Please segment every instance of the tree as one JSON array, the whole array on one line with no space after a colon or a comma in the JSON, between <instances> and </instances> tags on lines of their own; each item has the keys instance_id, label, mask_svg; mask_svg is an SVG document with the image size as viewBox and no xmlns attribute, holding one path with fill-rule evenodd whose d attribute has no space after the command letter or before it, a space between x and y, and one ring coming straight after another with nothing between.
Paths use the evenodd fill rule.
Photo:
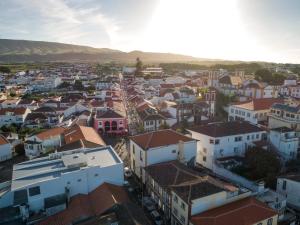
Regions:
<instances>
[{"instance_id":1,"label":"tree","mask_svg":"<svg viewBox=\"0 0 300 225\"><path fill-rule=\"evenodd\" d=\"M5 66L0 66L0 72L9 74L11 71L9 67Z\"/></svg>"},{"instance_id":2,"label":"tree","mask_svg":"<svg viewBox=\"0 0 300 225\"><path fill-rule=\"evenodd\" d=\"M245 155L245 162L246 166L248 169L248 177L253 180L265 179L266 185L270 187L274 187L275 184L276 186L276 177L279 172L280 172L281 166L280 161L275 154L275 153L264 149L255 147L248 150Z\"/></svg>"},{"instance_id":3,"label":"tree","mask_svg":"<svg viewBox=\"0 0 300 225\"><path fill-rule=\"evenodd\" d=\"M286 79L286 76L284 74L278 73L274 73L272 76L272 82L271 80L270 84L277 85L281 85L283 84L285 79Z\"/></svg>"},{"instance_id":4,"label":"tree","mask_svg":"<svg viewBox=\"0 0 300 225\"><path fill-rule=\"evenodd\" d=\"M84 90L84 87L81 81L80 80L76 80L73 87L75 91L76 90L79 90L80 91Z\"/></svg>"},{"instance_id":5,"label":"tree","mask_svg":"<svg viewBox=\"0 0 300 225\"><path fill-rule=\"evenodd\" d=\"M57 88L59 89L68 88L70 85L70 83L64 81L64 82L60 84Z\"/></svg>"},{"instance_id":6,"label":"tree","mask_svg":"<svg viewBox=\"0 0 300 225\"><path fill-rule=\"evenodd\" d=\"M135 75L141 75L143 65L142 62L139 57L136 59L136 68Z\"/></svg>"},{"instance_id":7,"label":"tree","mask_svg":"<svg viewBox=\"0 0 300 225\"><path fill-rule=\"evenodd\" d=\"M271 82L273 77L271 71L267 69L260 69L256 71L255 74L255 79L259 81L270 83Z\"/></svg>"},{"instance_id":8,"label":"tree","mask_svg":"<svg viewBox=\"0 0 300 225\"><path fill-rule=\"evenodd\" d=\"M15 146L15 152L19 155L24 155L25 153L24 144L22 143Z\"/></svg>"},{"instance_id":9,"label":"tree","mask_svg":"<svg viewBox=\"0 0 300 225\"><path fill-rule=\"evenodd\" d=\"M227 113L224 109L225 105L226 106L234 100L234 96L227 96L220 92L218 92L216 96L216 116L220 118L221 119L225 119L226 121L228 116Z\"/></svg>"}]
</instances>

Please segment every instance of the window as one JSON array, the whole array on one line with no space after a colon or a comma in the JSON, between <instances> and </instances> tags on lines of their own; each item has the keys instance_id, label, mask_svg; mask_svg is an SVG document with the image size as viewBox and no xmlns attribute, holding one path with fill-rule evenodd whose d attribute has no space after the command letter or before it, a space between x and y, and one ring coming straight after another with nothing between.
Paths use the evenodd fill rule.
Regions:
<instances>
[{"instance_id":1,"label":"window","mask_svg":"<svg viewBox=\"0 0 300 225\"><path fill-rule=\"evenodd\" d=\"M203 156L203 161L206 162L206 156Z\"/></svg>"},{"instance_id":2,"label":"window","mask_svg":"<svg viewBox=\"0 0 300 225\"><path fill-rule=\"evenodd\" d=\"M135 153L135 145L132 145L132 149L134 155Z\"/></svg>"},{"instance_id":3,"label":"window","mask_svg":"<svg viewBox=\"0 0 300 225\"><path fill-rule=\"evenodd\" d=\"M79 182L81 182L81 179L76 180Z\"/></svg>"},{"instance_id":4,"label":"window","mask_svg":"<svg viewBox=\"0 0 300 225\"><path fill-rule=\"evenodd\" d=\"M237 136L239 137L235 137L235 142L243 141L242 140L242 136Z\"/></svg>"},{"instance_id":5,"label":"window","mask_svg":"<svg viewBox=\"0 0 300 225\"><path fill-rule=\"evenodd\" d=\"M247 140L250 140L250 136L248 134L247 136Z\"/></svg>"},{"instance_id":6,"label":"window","mask_svg":"<svg viewBox=\"0 0 300 225\"><path fill-rule=\"evenodd\" d=\"M215 143L216 145L220 143L220 140L219 139L215 139Z\"/></svg>"},{"instance_id":7,"label":"window","mask_svg":"<svg viewBox=\"0 0 300 225\"><path fill-rule=\"evenodd\" d=\"M98 177L98 173L97 173L93 176Z\"/></svg>"},{"instance_id":8,"label":"window","mask_svg":"<svg viewBox=\"0 0 300 225\"><path fill-rule=\"evenodd\" d=\"M239 151L238 147L234 147L234 153L238 153L238 149Z\"/></svg>"},{"instance_id":9,"label":"window","mask_svg":"<svg viewBox=\"0 0 300 225\"><path fill-rule=\"evenodd\" d=\"M271 219L268 219L267 224L268 225L272 225L273 223L273 218L269 218Z\"/></svg>"},{"instance_id":10,"label":"window","mask_svg":"<svg viewBox=\"0 0 300 225\"><path fill-rule=\"evenodd\" d=\"M181 206L181 207L184 211L185 209L185 205L182 201Z\"/></svg>"},{"instance_id":11,"label":"window","mask_svg":"<svg viewBox=\"0 0 300 225\"><path fill-rule=\"evenodd\" d=\"M207 153L207 149L205 148L203 148L203 152L206 153Z\"/></svg>"},{"instance_id":12,"label":"window","mask_svg":"<svg viewBox=\"0 0 300 225\"><path fill-rule=\"evenodd\" d=\"M287 184L286 180L283 180L282 187L283 190L286 190L286 184Z\"/></svg>"},{"instance_id":13,"label":"window","mask_svg":"<svg viewBox=\"0 0 300 225\"><path fill-rule=\"evenodd\" d=\"M178 198L175 194L174 199L174 200L177 204L178 202Z\"/></svg>"},{"instance_id":14,"label":"window","mask_svg":"<svg viewBox=\"0 0 300 225\"><path fill-rule=\"evenodd\" d=\"M181 215L180 219L182 223L185 223L185 217Z\"/></svg>"},{"instance_id":15,"label":"window","mask_svg":"<svg viewBox=\"0 0 300 225\"><path fill-rule=\"evenodd\" d=\"M208 140L210 141L210 144L214 144L214 140L212 139Z\"/></svg>"},{"instance_id":16,"label":"window","mask_svg":"<svg viewBox=\"0 0 300 225\"><path fill-rule=\"evenodd\" d=\"M29 189L29 195L32 196L39 195L40 193L40 187L38 186L30 188Z\"/></svg>"},{"instance_id":17,"label":"window","mask_svg":"<svg viewBox=\"0 0 300 225\"><path fill-rule=\"evenodd\" d=\"M140 160L143 161L143 154L141 150L140 153Z\"/></svg>"},{"instance_id":18,"label":"window","mask_svg":"<svg viewBox=\"0 0 300 225\"><path fill-rule=\"evenodd\" d=\"M256 135L256 139L259 139L259 136L261 135L257 134Z\"/></svg>"},{"instance_id":19,"label":"window","mask_svg":"<svg viewBox=\"0 0 300 225\"><path fill-rule=\"evenodd\" d=\"M175 207L173 211L173 212L176 217L178 215L178 211Z\"/></svg>"}]
</instances>

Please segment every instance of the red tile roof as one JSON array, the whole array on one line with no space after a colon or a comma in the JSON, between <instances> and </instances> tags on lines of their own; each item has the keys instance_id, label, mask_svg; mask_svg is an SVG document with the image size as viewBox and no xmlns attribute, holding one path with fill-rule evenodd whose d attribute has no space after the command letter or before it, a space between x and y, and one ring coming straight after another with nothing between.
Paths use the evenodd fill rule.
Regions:
<instances>
[{"instance_id":1,"label":"red tile roof","mask_svg":"<svg viewBox=\"0 0 300 225\"><path fill-rule=\"evenodd\" d=\"M10 112L14 114L12 115L24 115L26 111L26 108L21 107L19 108L12 108L0 109L0 115L6 115L7 112Z\"/></svg>"},{"instance_id":2,"label":"red tile roof","mask_svg":"<svg viewBox=\"0 0 300 225\"><path fill-rule=\"evenodd\" d=\"M170 129L165 129L167 130L161 130L133 136L129 138L138 145L145 150L152 148L169 145L178 144L180 141L187 142L195 140L186 136L176 132Z\"/></svg>"},{"instance_id":3,"label":"red tile roof","mask_svg":"<svg viewBox=\"0 0 300 225\"><path fill-rule=\"evenodd\" d=\"M275 103L283 103L284 101L283 99L273 98L266 98L262 99L253 99L252 101L244 102L239 104L235 104L235 106L241 108L253 111L261 110L265 110L270 109L271 106Z\"/></svg>"},{"instance_id":4,"label":"red tile roof","mask_svg":"<svg viewBox=\"0 0 300 225\"><path fill-rule=\"evenodd\" d=\"M35 135L40 139L43 140L51 138L51 137L60 135L64 132L65 128L61 127L54 127L56 128L52 128L48 130L41 132Z\"/></svg>"},{"instance_id":5,"label":"red tile roof","mask_svg":"<svg viewBox=\"0 0 300 225\"><path fill-rule=\"evenodd\" d=\"M2 135L0 135L0 145L4 145L9 143L9 141Z\"/></svg>"},{"instance_id":6,"label":"red tile roof","mask_svg":"<svg viewBox=\"0 0 300 225\"><path fill-rule=\"evenodd\" d=\"M189 130L212 137L220 137L236 135L242 134L253 133L261 132L265 131L261 128L255 125L242 121L232 121L228 122L222 122L212 123L204 125L196 126L187 129Z\"/></svg>"},{"instance_id":7,"label":"red tile roof","mask_svg":"<svg viewBox=\"0 0 300 225\"><path fill-rule=\"evenodd\" d=\"M95 130L95 129L91 127L81 126L76 124L72 126L64 131L64 135L65 143L67 144L83 139L81 140L86 140L90 142L98 144L104 146L106 145L102 138L99 135Z\"/></svg>"},{"instance_id":8,"label":"red tile roof","mask_svg":"<svg viewBox=\"0 0 300 225\"><path fill-rule=\"evenodd\" d=\"M102 214L116 204L121 203L129 202L129 199L124 189L120 186L112 185L114 184L103 183L103 184L91 192L87 195L79 194L71 198L69 205L67 209L54 215L49 217L45 220L38 224L43 225L69 225L74 224L74 222L94 216L97 216Z\"/></svg>"},{"instance_id":9,"label":"red tile roof","mask_svg":"<svg viewBox=\"0 0 300 225\"><path fill-rule=\"evenodd\" d=\"M257 200L253 197L249 197L244 199L236 201L214 209L209 210L194 216L193 215L190 222L194 225L252 225L277 215L277 212L270 208L265 204Z\"/></svg>"}]
</instances>

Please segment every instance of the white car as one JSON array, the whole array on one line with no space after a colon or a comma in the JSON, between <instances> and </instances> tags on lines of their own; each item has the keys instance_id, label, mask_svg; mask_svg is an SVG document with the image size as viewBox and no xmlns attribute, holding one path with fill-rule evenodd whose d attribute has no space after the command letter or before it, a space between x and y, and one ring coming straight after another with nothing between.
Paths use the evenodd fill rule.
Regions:
<instances>
[{"instance_id":1,"label":"white car","mask_svg":"<svg viewBox=\"0 0 300 225\"><path fill-rule=\"evenodd\" d=\"M128 178L132 176L132 171L127 167L125 167L124 170L124 175L127 179Z\"/></svg>"}]
</instances>

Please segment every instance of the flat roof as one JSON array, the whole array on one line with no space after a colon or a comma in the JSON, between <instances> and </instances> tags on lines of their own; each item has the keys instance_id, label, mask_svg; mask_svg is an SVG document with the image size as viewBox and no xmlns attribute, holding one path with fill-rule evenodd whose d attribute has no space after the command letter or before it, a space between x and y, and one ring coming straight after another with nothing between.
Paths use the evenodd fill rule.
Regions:
<instances>
[{"instance_id":1,"label":"flat roof","mask_svg":"<svg viewBox=\"0 0 300 225\"><path fill-rule=\"evenodd\" d=\"M14 165L13 170L11 189L13 191L42 181L54 179L59 178L62 174L72 172L78 170L82 168L91 167L106 167L121 163L122 161L110 145L104 147L100 147L88 149L79 149L61 152L54 153L49 155L49 156L31 160Z\"/></svg>"}]
</instances>

